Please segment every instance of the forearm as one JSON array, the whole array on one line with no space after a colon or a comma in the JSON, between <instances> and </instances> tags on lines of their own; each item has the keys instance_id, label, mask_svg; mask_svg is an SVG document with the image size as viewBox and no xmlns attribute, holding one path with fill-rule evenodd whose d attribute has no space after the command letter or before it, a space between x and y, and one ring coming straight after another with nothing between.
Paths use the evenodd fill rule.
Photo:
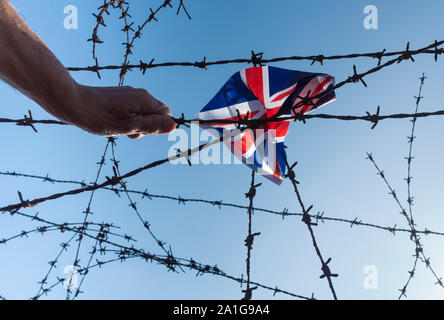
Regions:
<instances>
[{"instance_id":1,"label":"forearm","mask_svg":"<svg viewBox=\"0 0 444 320\"><path fill-rule=\"evenodd\" d=\"M5 81L35 101L53 115L63 120L71 113L75 113L76 110L70 106L76 104L68 100L75 99L78 95L79 87L66 70L49 49L31 29L26 24L23 20L15 11L11 5L7 0L0 0L0 77Z\"/></svg>"}]
</instances>

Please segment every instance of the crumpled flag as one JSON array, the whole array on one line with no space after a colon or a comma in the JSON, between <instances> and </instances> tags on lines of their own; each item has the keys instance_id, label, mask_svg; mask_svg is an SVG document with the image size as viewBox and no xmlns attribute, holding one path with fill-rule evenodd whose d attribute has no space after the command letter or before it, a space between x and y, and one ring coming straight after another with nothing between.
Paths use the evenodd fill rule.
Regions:
<instances>
[{"instance_id":1,"label":"crumpled flag","mask_svg":"<svg viewBox=\"0 0 444 320\"><path fill-rule=\"evenodd\" d=\"M286 155L283 143L288 131L290 120L279 121L280 118L311 111L335 100L335 94L332 88L335 82L334 77L326 74L296 71L274 67L264 66L247 68L234 74L198 115L198 120L229 120L238 121L240 116L244 119L264 119L276 116L277 120L266 122L254 129L239 130L239 124L233 123L200 123L200 127L216 129L219 135L231 134L231 139L224 139L224 143L237 158L261 175L278 184L283 181L286 168ZM307 97L312 98L324 92L324 95L308 102ZM296 108L294 106L302 101L302 105Z\"/></svg>"}]
</instances>

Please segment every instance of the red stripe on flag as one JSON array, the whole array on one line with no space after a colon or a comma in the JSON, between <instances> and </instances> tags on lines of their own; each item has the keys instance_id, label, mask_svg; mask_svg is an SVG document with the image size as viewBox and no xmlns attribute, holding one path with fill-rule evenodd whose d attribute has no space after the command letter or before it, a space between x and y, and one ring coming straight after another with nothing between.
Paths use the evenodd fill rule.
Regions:
<instances>
[{"instance_id":1,"label":"red stripe on flag","mask_svg":"<svg viewBox=\"0 0 444 320\"><path fill-rule=\"evenodd\" d=\"M265 133L266 132L269 130L275 130L274 135L279 138L280 137L284 137L287 135L289 126L289 121L282 121L280 122L271 122L267 123L260 127L260 129L263 129Z\"/></svg>"},{"instance_id":2,"label":"red stripe on flag","mask_svg":"<svg viewBox=\"0 0 444 320\"><path fill-rule=\"evenodd\" d=\"M255 142L253 132L250 130L242 134L241 138L238 140L232 141L231 143L234 149L236 149L237 153L240 154L244 155L251 147Z\"/></svg>"},{"instance_id":3,"label":"red stripe on flag","mask_svg":"<svg viewBox=\"0 0 444 320\"><path fill-rule=\"evenodd\" d=\"M253 67L245 70L246 79L248 88L249 88L262 104L264 106L265 106L264 99L263 80L262 67Z\"/></svg>"}]
</instances>

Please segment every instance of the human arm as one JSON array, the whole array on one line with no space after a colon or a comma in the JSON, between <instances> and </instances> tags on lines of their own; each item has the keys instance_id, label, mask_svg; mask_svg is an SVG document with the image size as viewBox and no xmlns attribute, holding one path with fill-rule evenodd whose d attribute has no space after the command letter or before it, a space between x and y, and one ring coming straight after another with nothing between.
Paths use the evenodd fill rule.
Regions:
<instances>
[{"instance_id":1,"label":"human arm","mask_svg":"<svg viewBox=\"0 0 444 320\"><path fill-rule=\"evenodd\" d=\"M36 102L48 112L66 123L79 127L91 133L104 136L127 135L132 138L138 138L147 134L167 133L175 129L175 123L170 116L169 108L149 94L146 90L129 87L95 87L78 84L39 37L31 30L17 13L8 0L0 0L0 78Z\"/></svg>"}]
</instances>

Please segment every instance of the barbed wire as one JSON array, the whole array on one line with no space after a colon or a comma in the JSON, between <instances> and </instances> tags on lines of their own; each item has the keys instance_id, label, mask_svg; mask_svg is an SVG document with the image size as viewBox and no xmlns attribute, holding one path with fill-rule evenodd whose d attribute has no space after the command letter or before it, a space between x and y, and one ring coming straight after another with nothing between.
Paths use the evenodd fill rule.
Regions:
<instances>
[{"instance_id":1,"label":"barbed wire","mask_svg":"<svg viewBox=\"0 0 444 320\"><path fill-rule=\"evenodd\" d=\"M377 124L381 121L391 119L424 118L444 115L444 109L435 111L411 113L401 113L382 115L380 113L380 107L379 105L374 115L369 112L365 115L360 116L354 115L315 114L300 114L292 116L284 117L278 119L268 120L272 122L290 120L299 121L315 119L327 120L356 121L358 120L372 123L372 129L375 129L375 123ZM33 119L26 122L25 119L14 119L0 118L0 123L12 123L23 127L38 124L69 125L60 121L50 120L37 120ZM219 120L221 119L207 120L187 119L181 118L173 118L179 125L195 123L196 124L205 124L209 123L216 124L239 124L239 120ZM255 123L254 118L249 121Z\"/></svg>"},{"instance_id":2,"label":"barbed wire","mask_svg":"<svg viewBox=\"0 0 444 320\"><path fill-rule=\"evenodd\" d=\"M442 281L437 275L430 264L430 259L425 257L424 250L419 237L415 230L416 225L413 218L412 205L413 207L413 198L411 195L411 182L412 178L411 173L411 163L413 158L412 153L413 142L415 138L414 134L416 125L417 118L415 116L412 120L412 127L410 136L408 136L409 152L408 156L406 157L407 163L407 178L405 178L407 185L407 190L408 196L407 201L409 208L409 217L400 202L394 189L390 185L386 178L384 172L379 169L372 155L368 154L368 159L373 163L379 174L389 189L391 194L400 208L401 208L401 212L406 218L410 228L412 230L410 238L415 244L415 248L414 261L412 269L408 271L409 276L404 286L399 290L400 294L398 298L406 297L406 292L409 285L415 274L418 261L421 253L423 261L430 270L437 281L436 283L443 287ZM415 113L418 113L419 104L423 97L421 95L425 77L424 72L420 79L419 94L414 97L416 100L416 106Z\"/></svg>"},{"instance_id":3,"label":"barbed wire","mask_svg":"<svg viewBox=\"0 0 444 320\"><path fill-rule=\"evenodd\" d=\"M408 137L409 153L406 158L407 162L407 178L405 178L407 185L407 190L408 196L407 201L409 208L409 216L408 220L411 230L412 230L410 238L415 241L415 252L413 265L412 269L408 271L409 276L403 287L399 289L400 293L398 300L406 296L407 289L415 274L418 261L420 256L419 253L424 251L415 230L415 225L412 212L413 198L411 195L411 182L412 178L411 173L411 163L413 158L412 153L413 142L415 138L414 135L417 117L413 117L412 122L412 127L410 136ZM403 214L407 215L400 203L395 192L389 184L383 172L379 170L372 156L368 154L368 159L374 164L378 171L378 173L385 182L397 203L401 208ZM415 96L416 104L415 114L418 112L419 104L423 97L421 95L425 78L424 72L420 79L420 83L418 96ZM437 277L432 268L432 272L437 279ZM438 283L440 283L440 278Z\"/></svg>"},{"instance_id":4,"label":"barbed wire","mask_svg":"<svg viewBox=\"0 0 444 320\"><path fill-rule=\"evenodd\" d=\"M66 231L67 226L85 225L82 223L65 223L60 225L41 225L33 229L27 231L23 230L16 234L7 238L3 238L0 240L0 244L3 245L8 243L14 240L26 237L27 239L29 235L34 234L41 233L41 234L53 231L58 231L62 233ZM96 226L102 228L104 224L92 223L94 222L88 222L88 228L87 226L86 230L91 231L97 231L99 230L89 227L90 226ZM116 233L111 232L109 233L113 235L119 237L125 237ZM72 229L75 230L74 226ZM110 227L112 226L108 226L108 228Z\"/></svg>"},{"instance_id":5,"label":"barbed wire","mask_svg":"<svg viewBox=\"0 0 444 320\"><path fill-rule=\"evenodd\" d=\"M61 244L61 248L58 253L54 259L48 262L50 266L49 270L47 272L43 278L39 283L40 283L40 287L35 297L39 296L41 293L45 291L44 287L47 283L48 278L50 275L52 270L56 268L56 265L59 260L64 252L66 252L68 247L72 241L76 238L77 234L75 232L67 242ZM71 279L68 285L69 287L71 284ZM82 223L82 226L84 226L84 223Z\"/></svg>"},{"instance_id":6,"label":"barbed wire","mask_svg":"<svg viewBox=\"0 0 444 320\"><path fill-rule=\"evenodd\" d=\"M411 194L411 182L413 177L411 175L411 163L413 159L412 150L413 152L413 142L415 138L414 134L415 132L416 122L417 118L416 117L411 120L412 124L411 134L408 138L409 149L409 153L406 158L407 162L407 176L405 180L407 184L407 192L408 196L407 201L409 209L410 221L414 224L413 214L412 210L413 202L413 198ZM414 261L412 269L408 272L409 276L404 286L400 291L401 293L398 300L405 296L407 288L414 276L416 271L416 267L419 259L419 255L415 253L414 257ZM415 113L418 113L419 105L423 97L421 95L425 79L426 79L424 72L420 78L420 83L418 95L414 97L416 100L416 104ZM411 232L413 233L414 228Z\"/></svg>"},{"instance_id":7,"label":"barbed wire","mask_svg":"<svg viewBox=\"0 0 444 320\"><path fill-rule=\"evenodd\" d=\"M308 56L285 56L265 59L262 52L258 54L253 51L252 50L250 58L223 59L223 60L208 61L205 56L201 61L190 62L192 61L177 61L154 63L155 59L150 59L150 63L141 61L139 64L114 65L100 66L97 64L93 66L81 67L68 67L67 69L74 72L83 71L96 72L104 70L124 70L139 69L144 75L148 69L163 67L193 67L206 70L209 66L232 64L251 64L256 65L273 63L287 61L299 61L303 60L310 61L312 65L318 62L322 65L324 61L329 60L354 59L366 57L376 59L378 60L378 66L380 65L383 57L401 56L412 53L408 50L388 52L384 49L384 50L377 52L348 54L344 55L337 55L325 56L321 54ZM436 48L434 49L427 49L420 53L425 54L429 54L434 56L436 61L440 55L444 53L444 48Z\"/></svg>"},{"instance_id":8,"label":"barbed wire","mask_svg":"<svg viewBox=\"0 0 444 320\"><path fill-rule=\"evenodd\" d=\"M232 280L242 285L248 282L242 277L238 277L225 273L221 268L216 265L205 264L197 261L192 258L187 259L174 256L170 253L167 255L157 255L143 249L136 249L133 244L131 247L114 241L109 238L110 235L116 235L115 233L108 230L111 228L116 228L114 225L105 223L99 224L95 224L100 226L100 230L93 229L97 234L93 235L88 232L91 230L83 230L83 236L89 238L102 244L106 244L116 248L119 255L119 260L124 262L126 258L133 257L137 257L149 262L155 262L166 267L170 271L176 267L183 267L188 269L198 271L197 276L208 274L220 276L224 278ZM77 223L80 227L65 223L61 224L50 221L37 215L30 215L19 211L14 214L29 219L33 221L37 221L51 227L51 229L44 229L40 228L39 233L45 234L53 229L63 230L63 232L71 232L75 235L79 232L79 228L83 228L83 223ZM310 297L297 294L275 287L268 286L258 282L250 281L250 283L258 287L271 291L275 294L280 293L305 300L314 299L314 294ZM58 278L56 283L41 290L39 294L31 298L35 300L46 294L57 285L64 282L67 278ZM87 267L79 269L78 273L82 275L89 272L89 270L98 266L102 266L104 262L98 260L96 264ZM133 238L127 235L124 236L117 234L118 238L122 238L126 241L134 241ZM101 247L100 251L103 255L111 250Z\"/></svg>"},{"instance_id":9,"label":"barbed wire","mask_svg":"<svg viewBox=\"0 0 444 320\"><path fill-rule=\"evenodd\" d=\"M193 149L189 149L174 156L155 161L137 169L133 170L122 176L116 176L112 179L97 185L68 191L63 193L59 193L46 197L35 199L31 201L18 203L0 208L0 211L6 211L17 210L25 206L33 206L46 201L60 198L69 195L79 194L88 191L92 191L118 183L124 179L131 177L149 169L159 166L172 160L176 160L182 158L187 158L196 153L212 145L223 141L224 137L220 137L207 144L203 144ZM355 83L360 81L366 86L363 79L370 74L377 72L397 62L399 63L408 59L414 61L413 56L431 48L436 48L444 43L444 41L436 42L420 49L411 51L407 44L406 52L400 56L370 69L363 73L358 74L354 66L354 74L343 81L315 96L310 96L310 92L306 97L301 97L300 101L291 108L295 110L305 105L314 105L314 99L319 99L332 91L350 83ZM301 111L290 117L280 117L289 110L282 109L272 116L264 119L253 119L243 118L240 114L238 120L231 121L231 123L238 123L240 133L247 129L256 128L268 122L275 121L282 121L286 119L290 119L299 120L305 122L305 117ZM176 119L179 125L186 123L186 119ZM375 120L372 129L377 125L377 120Z\"/></svg>"},{"instance_id":10,"label":"barbed wire","mask_svg":"<svg viewBox=\"0 0 444 320\"><path fill-rule=\"evenodd\" d=\"M100 160L98 163L99 166L97 171L95 180L94 185L99 181L100 175L105 164L105 158L107 154L111 142L112 141L108 140L105 146L105 148ZM73 264L73 268L76 269L80 261L79 256L81 246L83 238L83 233L84 229L82 227L78 236L77 242L78 242L74 260ZM95 194L95 190L93 190L90 195L88 203L86 208L84 212L84 218L83 223L85 224L88 218L91 213L91 207L93 199ZM71 277L67 286L66 287L66 300L69 300L71 292L72 281L72 277Z\"/></svg>"},{"instance_id":11,"label":"barbed wire","mask_svg":"<svg viewBox=\"0 0 444 320\"><path fill-rule=\"evenodd\" d=\"M389 193L393 198L398 206L401 210L401 214L406 220L411 230L411 234L410 239L415 245L415 255L414 253L415 260L419 259L421 261L426 265L427 269L431 271L437 282L434 284L438 284L440 287L444 288L444 286L442 282L442 278L438 276L432 267L430 262L430 258L426 258L423 247L421 243L420 238L417 234L414 221L410 219L405 208L402 205L399 199L397 194L388 181L386 175L382 169L377 165L373 155L367 152L367 159L373 164L382 180L383 180L390 192ZM403 288L399 289L400 293L399 298L406 297L406 293L407 287L410 281L409 280ZM416 261L412 270L413 271L409 271L410 277L413 277L416 266ZM418 258L421 256L422 260Z\"/></svg>"},{"instance_id":12,"label":"barbed wire","mask_svg":"<svg viewBox=\"0 0 444 320\"><path fill-rule=\"evenodd\" d=\"M106 28L104 17L105 14L110 15L109 10L112 9L120 9L121 16L118 18L124 21L124 26L121 30L125 35L127 41L121 44L125 46L125 51L122 65L120 66L119 85L123 85L124 79L127 71L133 69L129 64L129 56L132 55L132 51L135 41L141 38L142 32L147 25L153 21L158 21L157 16L160 10L167 7L173 8L172 0L164 0L162 4L156 9L154 10L150 7L150 12L147 18L141 25L137 26L137 30L133 29L134 22L129 23L128 18L132 18L128 11L129 11L129 4L124 0L104 0L103 5L98 8L98 13L93 15L97 21L91 37L88 41L92 42L92 56L96 63L95 65L88 69L88 70L96 73L100 80L101 76L99 71L103 69L98 66L98 58L96 54L97 45L105 43L99 38L98 34L100 27ZM177 15L182 10L191 21L191 17L182 0L179 0ZM66 69L73 71L70 67ZM131 37L130 32L134 32Z\"/></svg>"},{"instance_id":13,"label":"barbed wire","mask_svg":"<svg viewBox=\"0 0 444 320\"><path fill-rule=\"evenodd\" d=\"M442 115L444 114L444 110L440 110L435 112L429 112L417 114L397 114L381 116L379 106L375 115L368 112L366 116L353 116L349 115L341 116L323 114L311 115L306 115L301 112L296 112L291 116L282 116L290 110L286 110L282 109L273 116L261 119L252 119L248 117L243 117L239 114L238 119L228 120L213 119L205 120L199 120L200 124L235 124L239 127L243 126L244 129L251 128L256 128L266 123L271 122L290 120L297 120L305 122L308 119L314 118L343 120L347 121L354 120L365 120L373 123L372 128L373 130L380 120L389 119L399 119L411 117L424 117ZM309 92L306 97L298 97L300 101L290 108L294 111L304 105L315 106L314 100L319 99L333 91L347 84L361 82L364 86L368 86L363 79L367 76L394 64L407 60L415 61L413 57L420 54L428 53L433 47L435 54L435 62L444 49L438 47L444 43L444 40L440 41L435 42L422 48L415 50L410 50L410 44L407 43L406 50L397 52L399 56L384 63L378 62L377 66L359 74L355 65L353 67L353 74L346 79L338 83L334 86L324 91L317 95L311 97ZM52 122L49 120L33 120L30 112L30 117L26 116L22 119L0 119L0 123L14 123L21 126L31 126L36 131L33 125L34 123L57 124L63 124ZM198 119L185 119L183 114L181 118L172 118L177 122L177 127L197 120ZM261 55L252 59L254 65L261 65L266 62ZM395 55L390 52L390 56ZM360 54L365 56L370 54Z\"/></svg>"},{"instance_id":14,"label":"barbed wire","mask_svg":"<svg viewBox=\"0 0 444 320\"><path fill-rule=\"evenodd\" d=\"M173 254L173 251L171 245L168 245L168 249L165 248L167 243L159 239L154 233L151 228L149 221L143 219L143 218L138 210L137 205L132 199L129 192L127 190L127 183L122 181L117 184L121 186L129 202L129 205L136 214L143 226L148 232L151 238L154 239L155 243L161 248L164 253L168 255ZM117 161L115 154L116 138L109 138L109 141L111 141L111 151L112 157L111 161L114 163L113 169L115 177L120 176L119 161ZM107 177L111 182L114 177L112 178ZM176 271L173 267L172 271ZM180 265L179 268L183 271Z\"/></svg>"},{"instance_id":15,"label":"barbed wire","mask_svg":"<svg viewBox=\"0 0 444 320\"><path fill-rule=\"evenodd\" d=\"M128 70L127 66L129 63L129 56L132 55L132 50L131 50L134 46L135 41L141 37L141 33L146 26L152 21L157 21L156 16L161 9L168 7L173 8L172 3L171 5L172 0L165 0L162 5L161 5L155 10L150 9L150 14L141 26L138 26L130 41L128 37L127 43L124 43L126 50L124 55L124 59L121 70L120 75L120 80L119 85L123 85L125 76ZM191 17L188 12L184 5L183 0L180 1L177 12L178 15L182 8L185 13L191 21ZM130 24L129 26L125 20L125 29L133 30Z\"/></svg>"},{"instance_id":16,"label":"barbed wire","mask_svg":"<svg viewBox=\"0 0 444 320\"><path fill-rule=\"evenodd\" d=\"M251 181L249 191L245 193L245 197L249 199L248 214L248 234L244 241L246 248L247 246L247 251L246 268L247 278L246 289L241 291L245 294L242 300L251 300L252 296L252 292L258 288L256 287L251 287L251 275L250 277L251 269L251 253L253 246L253 244L255 237L260 235L260 232L256 232L252 233L252 225L253 205L253 201L256 194L256 190L262 183L255 184L255 172L256 171L252 170L251 177Z\"/></svg>"},{"instance_id":17,"label":"barbed wire","mask_svg":"<svg viewBox=\"0 0 444 320\"><path fill-rule=\"evenodd\" d=\"M191 198L180 196L174 196L162 194L156 194L148 191L148 188L144 191L118 188L112 187L106 187L102 189L111 191L119 197L121 192L127 192L130 194L135 194L141 196L141 199L146 199L150 200L157 199L163 199L173 201L180 205L184 205L187 203L200 203L209 205L221 209L221 207L229 207L248 210L249 206L228 202L221 200L212 200L200 198ZM316 223L324 223L327 221L333 221L345 223L351 228L355 226L360 226L373 228L386 231L394 235L398 232L411 234L411 229L400 228L396 225L392 226L385 226L362 221L359 217L355 217L353 220L349 219L327 216L326 217L325 212L319 212L316 214L310 214L311 218L316 220ZM21 177L41 180L43 182L55 183L72 184L83 186L88 186L84 181L66 180L61 180L52 178L48 175L44 176L26 174L14 172L0 172L0 175L15 177ZM299 212L291 212L286 208L279 210L275 210L253 206L252 207L253 212L260 212L277 216L283 220L287 217L301 217L304 215ZM434 231L426 228L423 230L416 230L417 234L429 235L444 236L444 232Z\"/></svg>"},{"instance_id":18,"label":"barbed wire","mask_svg":"<svg viewBox=\"0 0 444 320\"><path fill-rule=\"evenodd\" d=\"M64 252L66 252L71 243L81 231L82 233L89 232L97 232L97 239L100 239L102 234L105 232L109 235L118 238L123 239L126 241L136 241L130 238L126 235L114 232L110 229L121 229L118 227L109 223L81 222L83 223L55 223L42 218L37 215L32 216L24 213L18 212L13 215L18 215L40 223L44 223L33 229L26 231L24 230L17 234L0 240L0 244L6 244L15 239L28 237L30 235L39 233L43 236L52 231L58 231L61 233L69 232L73 233L69 240L60 244L61 249L53 260L48 261L50 268L44 276L38 283L40 286L36 295L31 299L37 299L41 296L48 293L50 291L45 287L51 273L56 267L57 263ZM91 226L99 228L92 228Z\"/></svg>"},{"instance_id":19,"label":"barbed wire","mask_svg":"<svg viewBox=\"0 0 444 320\"><path fill-rule=\"evenodd\" d=\"M297 164L297 162L290 166L285 156L284 158L287 170L285 177L289 179L293 186L298 201L303 213L302 220L306 225L309 231L311 238L313 246L319 259L321 263L321 269L323 273L319 278L326 278L328 282L331 292L333 296L334 300L338 300L337 295L331 278L338 277L338 274L332 273L329 264L332 258L324 259L320 250L312 227L317 225L317 223L313 223L309 214L314 205L310 205L307 209L302 200L298 187L299 181L296 180L295 175L294 168Z\"/></svg>"}]
</instances>

